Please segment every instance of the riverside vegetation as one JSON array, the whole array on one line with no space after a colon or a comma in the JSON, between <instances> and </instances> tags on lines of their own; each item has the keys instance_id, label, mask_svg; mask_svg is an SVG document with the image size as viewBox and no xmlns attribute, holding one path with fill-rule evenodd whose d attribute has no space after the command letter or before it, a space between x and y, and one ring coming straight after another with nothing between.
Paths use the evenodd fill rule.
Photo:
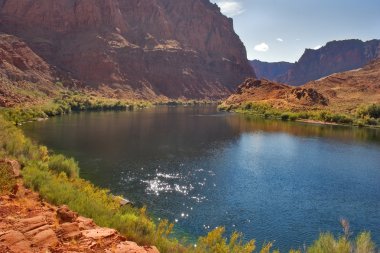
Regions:
<instances>
[{"instance_id":1,"label":"riverside vegetation","mask_svg":"<svg viewBox=\"0 0 380 253\"><path fill-rule=\"evenodd\" d=\"M174 225L165 220L157 223L147 213L146 207L136 208L128 206L121 207L108 190L99 188L79 177L79 165L71 158L49 152L45 146L38 145L24 135L22 131L14 125L40 116L48 116L49 108L45 106L48 110L41 109L37 114L34 109L9 109L4 112L5 117L0 115L0 158L9 158L18 160L23 167L22 172L23 179L26 186L36 191L46 200L53 204L58 205L66 204L73 210L84 216L91 218L100 226L114 228L131 240L143 245L155 245L162 252L226 253L231 252L235 253L258 252L262 253L279 252L278 250L273 250L274 246L271 242L264 244L261 250L256 251L255 240L247 241L243 240L243 234L233 233L229 239L224 236L225 230L221 227L216 228L205 236L198 239L196 245L191 245L184 239L178 239L171 233ZM299 253L303 252L312 253L375 253L376 247L372 240L369 232L360 233L356 238L351 238L347 223L344 223L344 232L338 239L329 233L324 233L308 248L289 251L293 253ZM1 193L10 192L15 183L4 167L0 167ZM52 115L62 114L76 108L88 109L93 107L86 102L88 106L82 107L76 98L70 98L79 103L67 102L54 104L52 108L60 108L63 103L68 110ZM362 111L363 116L372 113L372 109ZM95 108L111 108L98 106ZM118 103L116 110L120 108Z\"/></svg>"},{"instance_id":2,"label":"riverside vegetation","mask_svg":"<svg viewBox=\"0 0 380 253\"><path fill-rule=\"evenodd\" d=\"M32 105L28 107L2 108L0 112L4 117L5 119L18 124L29 121L51 117L77 111L118 111L139 109L151 106L151 103L144 101L123 101L95 96L86 95L82 93L78 92L67 91L62 93L59 97L53 99L48 102L41 105Z\"/></svg>"},{"instance_id":3,"label":"riverside vegetation","mask_svg":"<svg viewBox=\"0 0 380 253\"><path fill-rule=\"evenodd\" d=\"M326 110L306 110L302 111L298 110L289 110L276 108L269 104L257 102L248 102L237 105L228 105L230 106L221 105L217 108L222 111L232 111L256 116L271 119L280 119L284 121L295 121L297 120L302 121L304 120L319 121L327 123L331 123L347 125L353 125L361 127L368 126L374 126L372 127L380 126L380 104L362 105L357 108L354 113L349 114L345 113L336 113Z\"/></svg>"}]
</instances>

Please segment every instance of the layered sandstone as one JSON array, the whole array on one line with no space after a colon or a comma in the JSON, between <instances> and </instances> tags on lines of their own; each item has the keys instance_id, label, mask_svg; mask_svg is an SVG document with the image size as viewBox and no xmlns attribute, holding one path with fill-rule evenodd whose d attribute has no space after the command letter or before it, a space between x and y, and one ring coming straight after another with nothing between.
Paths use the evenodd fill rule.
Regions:
<instances>
[{"instance_id":1,"label":"layered sandstone","mask_svg":"<svg viewBox=\"0 0 380 253\"><path fill-rule=\"evenodd\" d=\"M59 92L60 88L55 85L55 71L46 61L39 56L23 41L13 35L0 34L0 106L6 107L10 107L16 104L25 104L42 100L55 95Z\"/></svg>"},{"instance_id":2,"label":"layered sandstone","mask_svg":"<svg viewBox=\"0 0 380 253\"><path fill-rule=\"evenodd\" d=\"M83 217L72 211L66 206L57 207L49 204L44 201L35 193L25 188L19 183L13 190L14 194L6 195L7 194L0 195L0 252L15 253L35 253L46 252L65 253L69 252L98 253L160 253L155 246L140 246L133 242L129 241L114 229L99 227L90 219Z\"/></svg>"},{"instance_id":3,"label":"layered sandstone","mask_svg":"<svg viewBox=\"0 0 380 253\"><path fill-rule=\"evenodd\" d=\"M20 37L39 57L56 70L57 75L63 75L79 81L83 85L97 88L102 85L112 88L120 97L129 96L144 98L167 97L172 98L219 98L227 96L245 77L255 76L247 61L245 47L233 30L232 20L222 15L219 8L207 0L131 0L127 1L117 0L0 0L0 32Z\"/></svg>"}]
</instances>

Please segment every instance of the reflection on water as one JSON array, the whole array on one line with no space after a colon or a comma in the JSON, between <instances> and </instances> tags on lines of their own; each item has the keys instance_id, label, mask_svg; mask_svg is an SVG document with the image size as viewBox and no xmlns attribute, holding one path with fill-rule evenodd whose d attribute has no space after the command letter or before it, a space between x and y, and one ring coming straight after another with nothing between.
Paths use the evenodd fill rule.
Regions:
<instances>
[{"instance_id":1,"label":"reflection on water","mask_svg":"<svg viewBox=\"0 0 380 253\"><path fill-rule=\"evenodd\" d=\"M80 162L81 176L101 186L110 188L114 193L123 194L139 205L146 204L156 217L167 218L175 222L180 229L195 236L202 235L219 225L225 226L228 232L236 230L243 232L247 238L256 238L259 243L276 240L275 245L283 249L300 246L311 241L322 231L340 232L339 219L344 217L350 220L354 231L368 229L374 231L375 241L380 242L377 230L380 224L380 130L347 127L311 125L293 122L270 121L233 114L217 113L214 106L194 107L161 107L135 112L80 113L54 118L47 121L28 124L23 127L28 135L58 152L73 156Z\"/></svg>"}]
</instances>

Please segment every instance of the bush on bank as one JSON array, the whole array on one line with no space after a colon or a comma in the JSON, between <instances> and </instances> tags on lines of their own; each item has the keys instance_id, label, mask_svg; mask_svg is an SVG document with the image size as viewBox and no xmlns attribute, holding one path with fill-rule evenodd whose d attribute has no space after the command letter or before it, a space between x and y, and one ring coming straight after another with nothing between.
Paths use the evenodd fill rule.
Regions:
<instances>
[{"instance_id":1,"label":"bush on bank","mask_svg":"<svg viewBox=\"0 0 380 253\"><path fill-rule=\"evenodd\" d=\"M20 124L24 122L40 119L46 119L46 118L69 113L73 111L120 111L131 110L148 107L150 103L142 101L124 101L94 97L75 92L71 93L65 94L44 105L35 105L27 107L7 108L1 108L0 112L6 120L13 122L16 124Z\"/></svg>"},{"instance_id":2,"label":"bush on bank","mask_svg":"<svg viewBox=\"0 0 380 253\"><path fill-rule=\"evenodd\" d=\"M363 105L358 108L356 114L349 114L335 113L330 111L324 110L294 111L284 110L275 108L269 104L257 102L247 102L239 105L220 105L217 109L224 111L233 111L257 116L265 118L280 119L284 121L307 120L322 121L324 122L348 125L365 126L376 126L380 125L380 104L366 105L368 106Z\"/></svg>"}]
</instances>

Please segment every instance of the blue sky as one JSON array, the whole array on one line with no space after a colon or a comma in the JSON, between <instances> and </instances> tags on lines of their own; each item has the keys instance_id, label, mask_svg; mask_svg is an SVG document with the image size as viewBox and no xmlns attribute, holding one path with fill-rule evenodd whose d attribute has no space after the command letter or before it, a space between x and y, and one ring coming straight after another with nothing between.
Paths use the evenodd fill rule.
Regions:
<instances>
[{"instance_id":1,"label":"blue sky","mask_svg":"<svg viewBox=\"0 0 380 253\"><path fill-rule=\"evenodd\" d=\"M355 38L364 40L375 39L380 39L380 0L211 0L219 5L224 14L234 19L234 26L235 30L244 43L247 49L249 59L258 59L271 62L278 61L288 61L293 62L299 59L306 48L317 48L332 40L338 40Z\"/></svg>"}]
</instances>

